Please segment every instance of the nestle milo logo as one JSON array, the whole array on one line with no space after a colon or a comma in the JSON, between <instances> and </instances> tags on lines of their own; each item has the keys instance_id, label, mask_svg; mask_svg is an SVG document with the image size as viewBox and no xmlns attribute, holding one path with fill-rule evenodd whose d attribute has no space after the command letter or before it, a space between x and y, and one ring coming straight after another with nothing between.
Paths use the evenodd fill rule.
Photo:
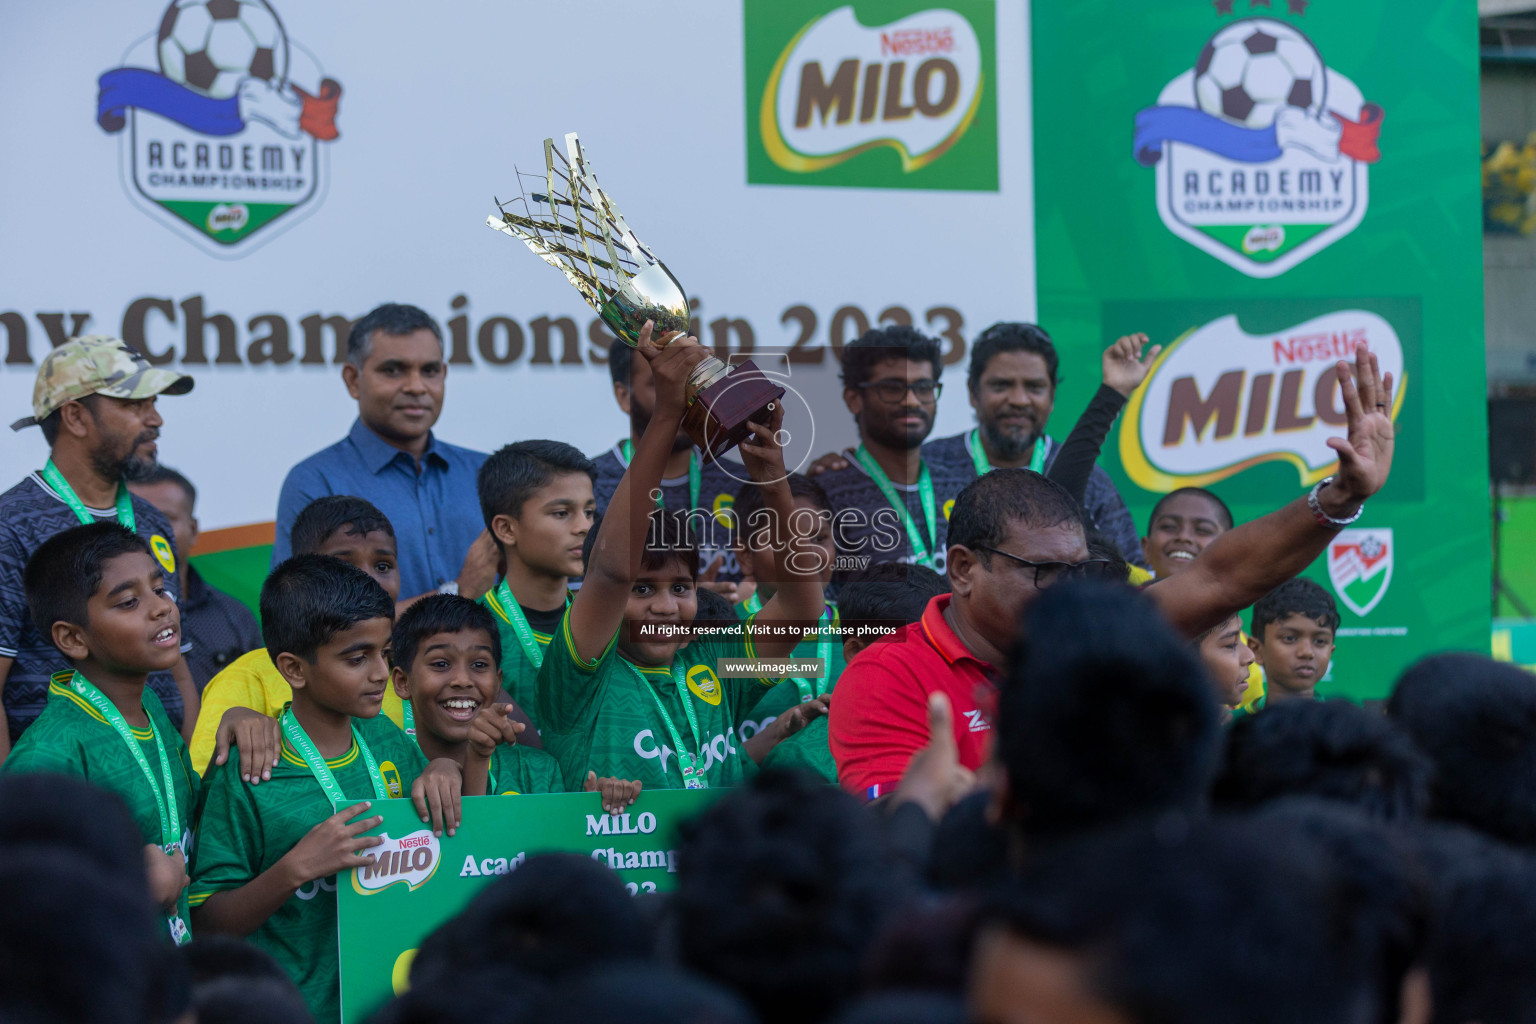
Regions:
<instances>
[{"instance_id":1,"label":"nestle milo logo","mask_svg":"<svg viewBox=\"0 0 1536 1024\"><path fill-rule=\"evenodd\" d=\"M412 890L418 888L431 878L437 869L441 854L439 839L430 831L423 829L394 840L386 833L380 838L384 841L373 852L374 860L370 865L353 869L353 887L358 894L368 895L379 892L391 885L403 882Z\"/></svg>"},{"instance_id":2,"label":"nestle milo logo","mask_svg":"<svg viewBox=\"0 0 1536 1024\"><path fill-rule=\"evenodd\" d=\"M823 4L747 1L749 182L996 189L996 127L992 39L995 16L991 3L964 2L926 8L907 3L845 4L827 12ZM950 158L962 142L974 136L977 144L958 160Z\"/></svg>"}]
</instances>

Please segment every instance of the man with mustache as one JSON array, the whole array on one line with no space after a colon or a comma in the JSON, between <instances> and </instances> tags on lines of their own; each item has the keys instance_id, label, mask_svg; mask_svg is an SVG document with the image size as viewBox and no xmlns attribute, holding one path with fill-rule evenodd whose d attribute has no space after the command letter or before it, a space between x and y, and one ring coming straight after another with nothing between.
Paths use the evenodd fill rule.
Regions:
<instances>
[{"instance_id":1,"label":"man with mustache","mask_svg":"<svg viewBox=\"0 0 1536 1024\"><path fill-rule=\"evenodd\" d=\"M843 348L841 363L844 402L858 428L860 445L844 463L817 476L833 507L833 533L844 571L892 561L922 564L942 573L947 549L947 508L968 480L951 466L934 465L922 455L922 446L932 429L939 396L942 368L939 342L905 325L874 328Z\"/></svg>"},{"instance_id":2,"label":"man with mustache","mask_svg":"<svg viewBox=\"0 0 1536 1024\"><path fill-rule=\"evenodd\" d=\"M156 406L157 395L184 395L193 388L193 378L151 365L144 356L115 337L85 336L74 338L48 353L39 368L33 395L33 414L12 424L13 431L37 424L50 450L46 464L0 495L0 688L9 729L0 731L0 760L45 707L51 675L70 670L56 646L31 623L22 577L26 562L43 542L66 530L88 523L115 520L144 538L164 573L168 591L180 595L180 560L190 553L176 551L172 526L154 506L129 492L125 482L141 479L156 469L157 439L163 422ZM150 673L146 684L155 691L173 724L188 738L199 709L197 692L184 658L171 671Z\"/></svg>"},{"instance_id":3,"label":"man with mustache","mask_svg":"<svg viewBox=\"0 0 1536 1024\"><path fill-rule=\"evenodd\" d=\"M429 592L458 593L476 600L494 584L499 556L495 543L482 524L475 477L487 455L440 441L431 432L443 406L447 368L440 327L425 311L413 306L386 302L355 323L349 335L342 378L360 414L345 438L298 463L286 476L279 497L272 565L276 566L291 555L290 532L296 516L315 499L333 494L365 498L385 514L397 534L402 606Z\"/></svg>"},{"instance_id":4,"label":"man with mustache","mask_svg":"<svg viewBox=\"0 0 1536 1024\"><path fill-rule=\"evenodd\" d=\"M1048 334L1037 325L1003 321L984 330L972 346L967 382L970 401L979 426L962 434L933 441L923 447L923 459L938 472L961 477L963 486L993 468L1025 468L1046 474L1061 446L1044 433L1055 402L1058 355ZM1082 500L1094 526L1111 541L1129 563L1146 567L1137 527L1108 474L1094 466ZM1103 391L1115 390L1108 375Z\"/></svg>"}]
</instances>

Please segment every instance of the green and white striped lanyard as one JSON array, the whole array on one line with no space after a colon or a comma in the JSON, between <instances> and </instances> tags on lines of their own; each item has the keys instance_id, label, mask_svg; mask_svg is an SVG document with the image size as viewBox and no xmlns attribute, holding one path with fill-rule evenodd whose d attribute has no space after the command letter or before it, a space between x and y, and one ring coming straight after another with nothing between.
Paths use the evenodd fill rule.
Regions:
<instances>
[{"instance_id":1,"label":"green and white striped lanyard","mask_svg":"<svg viewBox=\"0 0 1536 1024\"><path fill-rule=\"evenodd\" d=\"M690 509L698 508L702 486L701 458L697 450L690 452L688 475L688 482L690 494ZM626 438L620 441L619 445L626 470L632 460L633 444L631 439ZM655 507L664 508L664 502L659 490Z\"/></svg>"},{"instance_id":2,"label":"green and white striped lanyard","mask_svg":"<svg viewBox=\"0 0 1536 1024\"><path fill-rule=\"evenodd\" d=\"M812 700L826 692L822 685L830 672L831 636L827 629L831 623L829 610L825 608L818 622L817 657L824 665L824 675L817 679L790 677L790 681L794 683L802 703ZM758 594L754 592L742 606L749 618L761 610L762 604Z\"/></svg>"},{"instance_id":3,"label":"green and white striped lanyard","mask_svg":"<svg viewBox=\"0 0 1536 1024\"><path fill-rule=\"evenodd\" d=\"M919 464L918 493L927 528L927 540L926 544L906 506L887 475L861 443L856 452L856 458L879 489L906 529L916 562L936 569L933 553L937 547L937 523L934 490L930 472L926 464Z\"/></svg>"},{"instance_id":4,"label":"green and white striped lanyard","mask_svg":"<svg viewBox=\"0 0 1536 1024\"><path fill-rule=\"evenodd\" d=\"M980 439L978 429L973 429L968 436L968 445L975 469L978 476L984 475L993 470ZM1044 434L1037 439L1028 469L1037 473L1043 473L1047 444Z\"/></svg>"},{"instance_id":5,"label":"green and white striped lanyard","mask_svg":"<svg viewBox=\"0 0 1536 1024\"><path fill-rule=\"evenodd\" d=\"M285 740L299 754L327 797L334 810L340 810L347 799L326 762L288 706L281 715L280 724ZM390 796L375 757L353 723L352 736L362 755L371 781L376 800L389 800Z\"/></svg>"},{"instance_id":6,"label":"green and white striped lanyard","mask_svg":"<svg viewBox=\"0 0 1536 1024\"><path fill-rule=\"evenodd\" d=\"M88 525L97 521L81 500L50 458L46 463L41 475L43 479L60 497L73 512L81 524ZM130 494L125 484L120 481L118 485L115 504L117 521L131 531L136 531L136 521Z\"/></svg>"},{"instance_id":7,"label":"green and white striped lanyard","mask_svg":"<svg viewBox=\"0 0 1536 1024\"><path fill-rule=\"evenodd\" d=\"M682 665L674 660L671 669L671 676L684 710L694 741L696 752L690 752L685 748L681 735L651 682L639 668L631 663L625 662L651 697L666 729L676 755L685 789L704 789L709 787L700 761L704 750L696 712L687 687Z\"/></svg>"},{"instance_id":8,"label":"green and white striped lanyard","mask_svg":"<svg viewBox=\"0 0 1536 1024\"><path fill-rule=\"evenodd\" d=\"M182 846L183 831L169 757L164 741L152 716L148 719L160 763L160 777L158 782L155 773L122 713L96 686L75 671L70 680L70 688L93 707L121 737L139 765L154 797L160 822L161 848L166 853L185 852ZM190 930L179 914L168 914L168 924L173 941L179 945L190 941Z\"/></svg>"}]
</instances>

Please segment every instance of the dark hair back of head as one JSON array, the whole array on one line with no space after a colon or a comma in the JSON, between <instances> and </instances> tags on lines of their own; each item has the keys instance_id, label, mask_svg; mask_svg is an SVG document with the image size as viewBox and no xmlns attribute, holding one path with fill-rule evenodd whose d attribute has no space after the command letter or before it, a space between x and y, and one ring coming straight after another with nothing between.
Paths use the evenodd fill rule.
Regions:
<instances>
[{"instance_id":1,"label":"dark hair back of head","mask_svg":"<svg viewBox=\"0 0 1536 1024\"><path fill-rule=\"evenodd\" d=\"M174 484L182 490L186 496L189 506L195 506L197 494L195 486L181 472L157 463L147 473L134 479L136 483L144 485L155 485L168 482Z\"/></svg>"},{"instance_id":2,"label":"dark hair back of head","mask_svg":"<svg viewBox=\"0 0 1536 1024\"><path fill-rule=\"evenodd\" d=\"M1301 615L1315 622L1321 627L1337 631L1341 621L1334 599L1321 585L1305 577L1295 577L1281 584L1256 602L1252 607L1250 634L1261 642L1265 639L1264 630L1269 625L1294 615Z\"/></svg>"},{"instance_id":3,"label":"dark hair back of head","mask_svg":"<svg viewBox=\"0 0 1536 1024\"><path fill-rule=\"evenodd\" d=\"M604 966L578 978L572 978L550 996L547 1020L558 1020L565 1024L756 1024L754 1014L737 995L713 981L683 969L636 962Z\"/></svg>"},{"instance_id":4,"label":"dark hair back of head","mask_svg":"<svg viewBox=\"0 0 1536 1024\"><path fill-rule=\"evenodd\" d=\"M1174 815L1094 834L1034 854L1017 881L999 894L993 906L994 928L1012 937L1075 955L1092 994L1131 1020L1201 1024L1295 1024L1302 1021L1341 1024L1373 1020L1375 986L1369 948L1360 941L1347 888L1318 847L1280 824L1255 820L1211 821Z\"/></svg>"},{"instance_id":5,"label":"dark hair back of head","mask_svg":"<svg viewBox=\"0 0 1536 1024\"><path fill-rule=\"evenodd\" d=\"M1003 545L1010 523L1018 522L1032 529L1048 529L1067 526L1083 530L1083 516L1079 505L1063 487L1041 474L1022 468L1002 468L983 475L963 489L956 498L949 520L948 544L963 546L973 551L984 564L990 565L991 554L981 549Z\"/></svg>"},{"instance_id":6,"label":"dark hair back of head","mask_svg":"<svg viewBox=\"0 0 1536 1024\"><path fill-rule=\"evenodd\" d=\"M318 649L336 635L364 621L379 618L393 620L394 602L385 590L364 571L336 558L309 554L293 556L275 568L264 583L260 595L261 628L264 644L273 659L286 651L313 663Z\"/></svg>"},{"instance_id":7,"label":"dark hair back of head","mask_svg":"<svg viewBox=\"0 0 1536 1024\"><path fill-rule=\"evenodd\" d=\"M301 994L292 981L285 976L281 978L235 976L211 982L194 989L193 1002L197 1024L303 1024L313 1019Z\"/></svg>"},{"instance_id":8,"label":"dark hair back of head","mask_svg":"<svg viewBox=\"0 0 1536 1024\"><path fill-rule=\"evenodd\" d=\"M631 379L632 363L634 356L634 349L622 339L617 338L609 345L608 356L608 363L610 371L611 383L629 385Z\"/></svg>"},{"instance_id":9,"label":"dark hair back of head","mask_svg":"<svg viewBox=\"0 0 1536 1024\"><path fill-rule=\"evenodd\" d=\"M114 521L104 521L71 528L53 536L39 545L28 560L23 573L23 584L33 624L45 638L51 637L53 623L62 622L88 625L88 602L101 585L106 563L112 559L132 553L150 554L150 548L140 536Z\"/></svg>"},{"instance_id":10,"label":"dark hair back of head","mask_svg":"<svg viewBox=\"0 0 1536 1024\"><path fill-rule=\"evenodd\" d=\"M441 633L457 633L476 630L483 632L489 637L493 664L500 666L502 653L499 631L491 612L480 603L458 595L432 594L415 602L396 620L391 636L392 663L409 674L413 671L415 660L420 644L429 637Z\"/></svg>"},{"instance_id":11,"label":"dark hair back of head","mask_svg":"<svg viewBox=\"0 0 1536 1024\"><path fill-rule=\"evenodd\" d=\"M329 538L339 530L344 530L348 536L362 536L379 530L394 539L395 535L391 522L379 509L365 499L349 495L330 495L313 500L297 515L290 531L290 548L294 555L312 554L325 544Z\"/></svg>"},{"instance_id":12,"label":"dark hair back of head","mask_svg":"<svg viewBox=\"0 0 1536 1024\"><path fill-rule=\"evenodd\" d=\"M845 1009L832 1020L831 1024L965 1024L972 1019L963 1000L958 996L929 991L885 991L865 996Z\"/></svg>"},{"instance_id":13,"label":"dark hair back of head","mask_svg":"<svg viewBox=\"0 0 1536 1024\"><path fill-rule=\"evenodd\" d=\"M493 967L474 967L432 984L416 983L397 997L383 1005L367 1020L367 1024L525 1024L541 1024L545 1021L566 1019L560 1014L558 1005L551 1003L547 987L542 981L499 964Z\"/></svg>"},{"instance_id":14,"label":"dark hair back of head","mask_svg":"<svg viewBox=\"0 0 1536 1024\"><path fill-rule=\"evenodd\" d=\"M972 346L967 378L968 391L973 395L978 393L980 381L989 363L996 355L1006 352L1029 352L1040 356L1045 362L1052 387L1056 387L1059 356L1047 332L1038 325L1020 322L998 322L985 329L975 340Z\"/></svg>"},{"instance_id":15,"label":"dark hair back of head","mask_svg":"<svg viewBox=\"0 0 1536 1024\"><path fill-rule=\"evenodd\" d=\"M1455 653L1430 656L1416 663L1399 680L1388 702L1388 713L1433 764L1430 813L1437 818L1463 823L1510 843L1536 847L1536 683L1527 671L1483 656Z\"/></svg>"},{"instance_id":16,"label":"dark hair back of head","mask_svg":"<svg viewBox=\"0 0 1536 1024\"><path fill-rule=\"evenodd\" d=\"M1200 807L1216 767L1220 738L1215 698L1196 654L1166 621L1148 596L1123 584L1076 580L1049 588L1026 608L1021 643L1013 656L999 698L995 750L1006 771L1017 826L1029 837L1056 836L1174 808Z\"/></svg>"},{"instance_id":17,"label":"dark hair back of head","mask_svg":"<svg viewBox=\"0 0 1536 1024\"><path fill-rule=\"evenodd\" d=\"M146 892L100 871L96 865L68 851L35 849L0 853L0 1000L7 1020L80 1024L157 1024L179 1015L181 1008L173 1004L185 999L185 973L169 941L163 917L151 904Z\"/></svg>"},{"instance_id":18,"label":"dark hair back of head","mask_svg":"<svg viewBox=\"0 0 1536 1024\"><path fill-rule=\"evenodd\" d=\"M754 483L747 483L740 488L731 507L739 543L747 543L759 532L768 528L771 522L766 516L764 498L760 488ZM815 480L800 473L790 473L786 479L792 498L804 498L823 511L832 512L831 503L823 488Z\"/></svg>"},{"instance_id":19,"label":"dark hair back of head","mask_svg":"<svg viewBox=\"0 0 1536 1024\"><path fill-rule=\"evenodd\" d=\"M1388 719L1343 700L1287 700L1234 723L1227 733L1224 763L1211 792L1217 807L1246 809L1286 796L1310 796L1348 803L1364 814L1384 820L1407 820L1422 817L1428 806L1430 765L1409 738Z\"/></svg>"},{"instance_id":20,"label":"dark hair back of head","mask_svg":"<svg viewBox=\"0 0 1536 1024\"><path fill-rule=\"evenodd\" d=\"M411 969L412 987L438 985L480 970L512 969L546 981L555 979L611 961L650 956L653 939L635 902L615 873L588 857L563 852L533 855L513 871L479 892L466 908L425 939Z\"/></svg>"},{"instance_id":21,"label":"dark hair back of head","mask_svg":"<svg viewBox=\"0 0 1536 1024\"><path fill-rule=\"evenodd\" d=\"M892 625L913 623L919 620L932 597L951 591L947 578L925 566L896 562L871 564L850 575L838 588L838 612L840 621L845 627L876 623Z\"/></svg>"},{"instance_id":22,"label":"dark hair back of head","mask_svg":"<svg viewBox=\"0 0 1536 1024\"><path fill-rule=\"evenodd\" d=\"M868 330L856 340L844 346L841 358L840 380L845 388L855 388L870 380L873 368L881 362L892 359L904 359L932 364L932 378L937 381L942 376L941 348L939 342L909 326L892 325Z\"/></svg>"},{"instance_id":23,"label":"dark hair back of head","mask_svg":"<svg viewBox=\"0 0 1536 1024\"><path fill-rule=\"evenodd\" d=\"M1148 520L1148 530L1169 501L1184 495L1197 495L1207 499L1215 505L1218 511L1218 517L1225 529L1233 528L1235 521L1230 509L1223 500L1211 491L1197 487L1181 487L1173 490L1162 496L1154 506Z\"/></svg>"},{"instance_id":24,"label":"dark hair back of head","mask_svg":"<svg viewBox=\"0 0 1536 1024\"><path fill-rule=\"evenodd\" d=\"M521 516L524 503L559 474L584 473L595 482L597 467L578 450L565 442L549 440L529 440L506 445L488 457L477 473L477 488L483 519L488 528L496 515Z\"/></svg>"},{"instance_id":25,"label":"dark hair back of head","mask_svg":"<svg viewBox=\"0 0 1536 1024\"><path fill-rule=\"evenodd\" d=\"M347 362L358 368L362 367L370 353L375 332L396 336L408 335L420 330L429 330L442 346L442 332L434 318L418 307L406 304L383 303L353 323L347 339Z\"/></svg>"},{"instance_id":26,"label":"dark hair back of head","mask_svg":"<svg viewBox=\"0 0 1536 1024\"><path fill-rule=\"evenodd\" d=\"M676 510L657 508L651 512L640 561L642 571L651 572L665 570L679 561L696 580L698 572L699 550L697 535L694 528L695 513L688 510Z\"/></svg>"},{"instance_id":27,"label":"dark hair back of head","mask_svg":"<svg viewBox=\"0 0 1536 1024\"><path fill-rule=\"evenodd\" d=\"M888 863L875 821L848 795L801 774L766 771L722 799L683 826L673 907L683 962L744 995L766 1024L822 1020L854 994L864 953L886 915L902 907L905 886Z\"/></svg>"},{"instance_id":28,"label":"dark hair back of head","mask_svg":"<svg viewBox=\"0 0 1536 1024\"><path fill-rule=\"evenodd\" d=\"M29 773L0 773L0 854L36 850L67 850L92 863L101 877L114 879L121 888L146 893L142 834L120 795L73 776L45 772Z\"/></svg>"},{"instance_id":29,"label":"dark hair back of head","mask_svg":"<svg viewBox=\"0 0 1536 1024\"><path fill-rule=\"evenodd\" d=\"M265 950L244 939L222 934L198 935L195 941L179 948L194 988L217 981L232 979L273 979L293 984L287 974L275 958Z\"/></svg>"}]
</instances>

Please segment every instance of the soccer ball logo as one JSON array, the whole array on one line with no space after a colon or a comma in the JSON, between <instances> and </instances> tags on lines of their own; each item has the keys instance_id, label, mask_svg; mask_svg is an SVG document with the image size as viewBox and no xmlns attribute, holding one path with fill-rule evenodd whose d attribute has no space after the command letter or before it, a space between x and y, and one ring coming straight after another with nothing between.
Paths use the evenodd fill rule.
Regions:
<instances>
[{"instance_id":1,"label":"soccer ball logo","mask_svg":"<svg viewBox=\"0 0 1536 1024\"><path fill-rule=\"evenodd\" d=\"M287 78L289 57L288 40L279 19L266 0L172 0L161 20L157 42L160 71L166 77L214 99L228 99L238 94L240 83L248 77L260 79L279 89Z\"/></svg>"},{"instance_id":2,"label":"soccer ball logo","mask_svg":"<svg viewBox=\"0 0 1536 1024\"><path fill-rule=\"evenodd\" d=\"M1275 20L1258 18L1238 21L1217 32L1203 48L1195 68L1195 99L1200 109L1227 122L1247 128L1268 128L1283 107L1298 108L1316 119L1324 109L1326 97L1326 66L1317 50L1306 36L1291 26Z\"/></svg>"}]
</instances>

